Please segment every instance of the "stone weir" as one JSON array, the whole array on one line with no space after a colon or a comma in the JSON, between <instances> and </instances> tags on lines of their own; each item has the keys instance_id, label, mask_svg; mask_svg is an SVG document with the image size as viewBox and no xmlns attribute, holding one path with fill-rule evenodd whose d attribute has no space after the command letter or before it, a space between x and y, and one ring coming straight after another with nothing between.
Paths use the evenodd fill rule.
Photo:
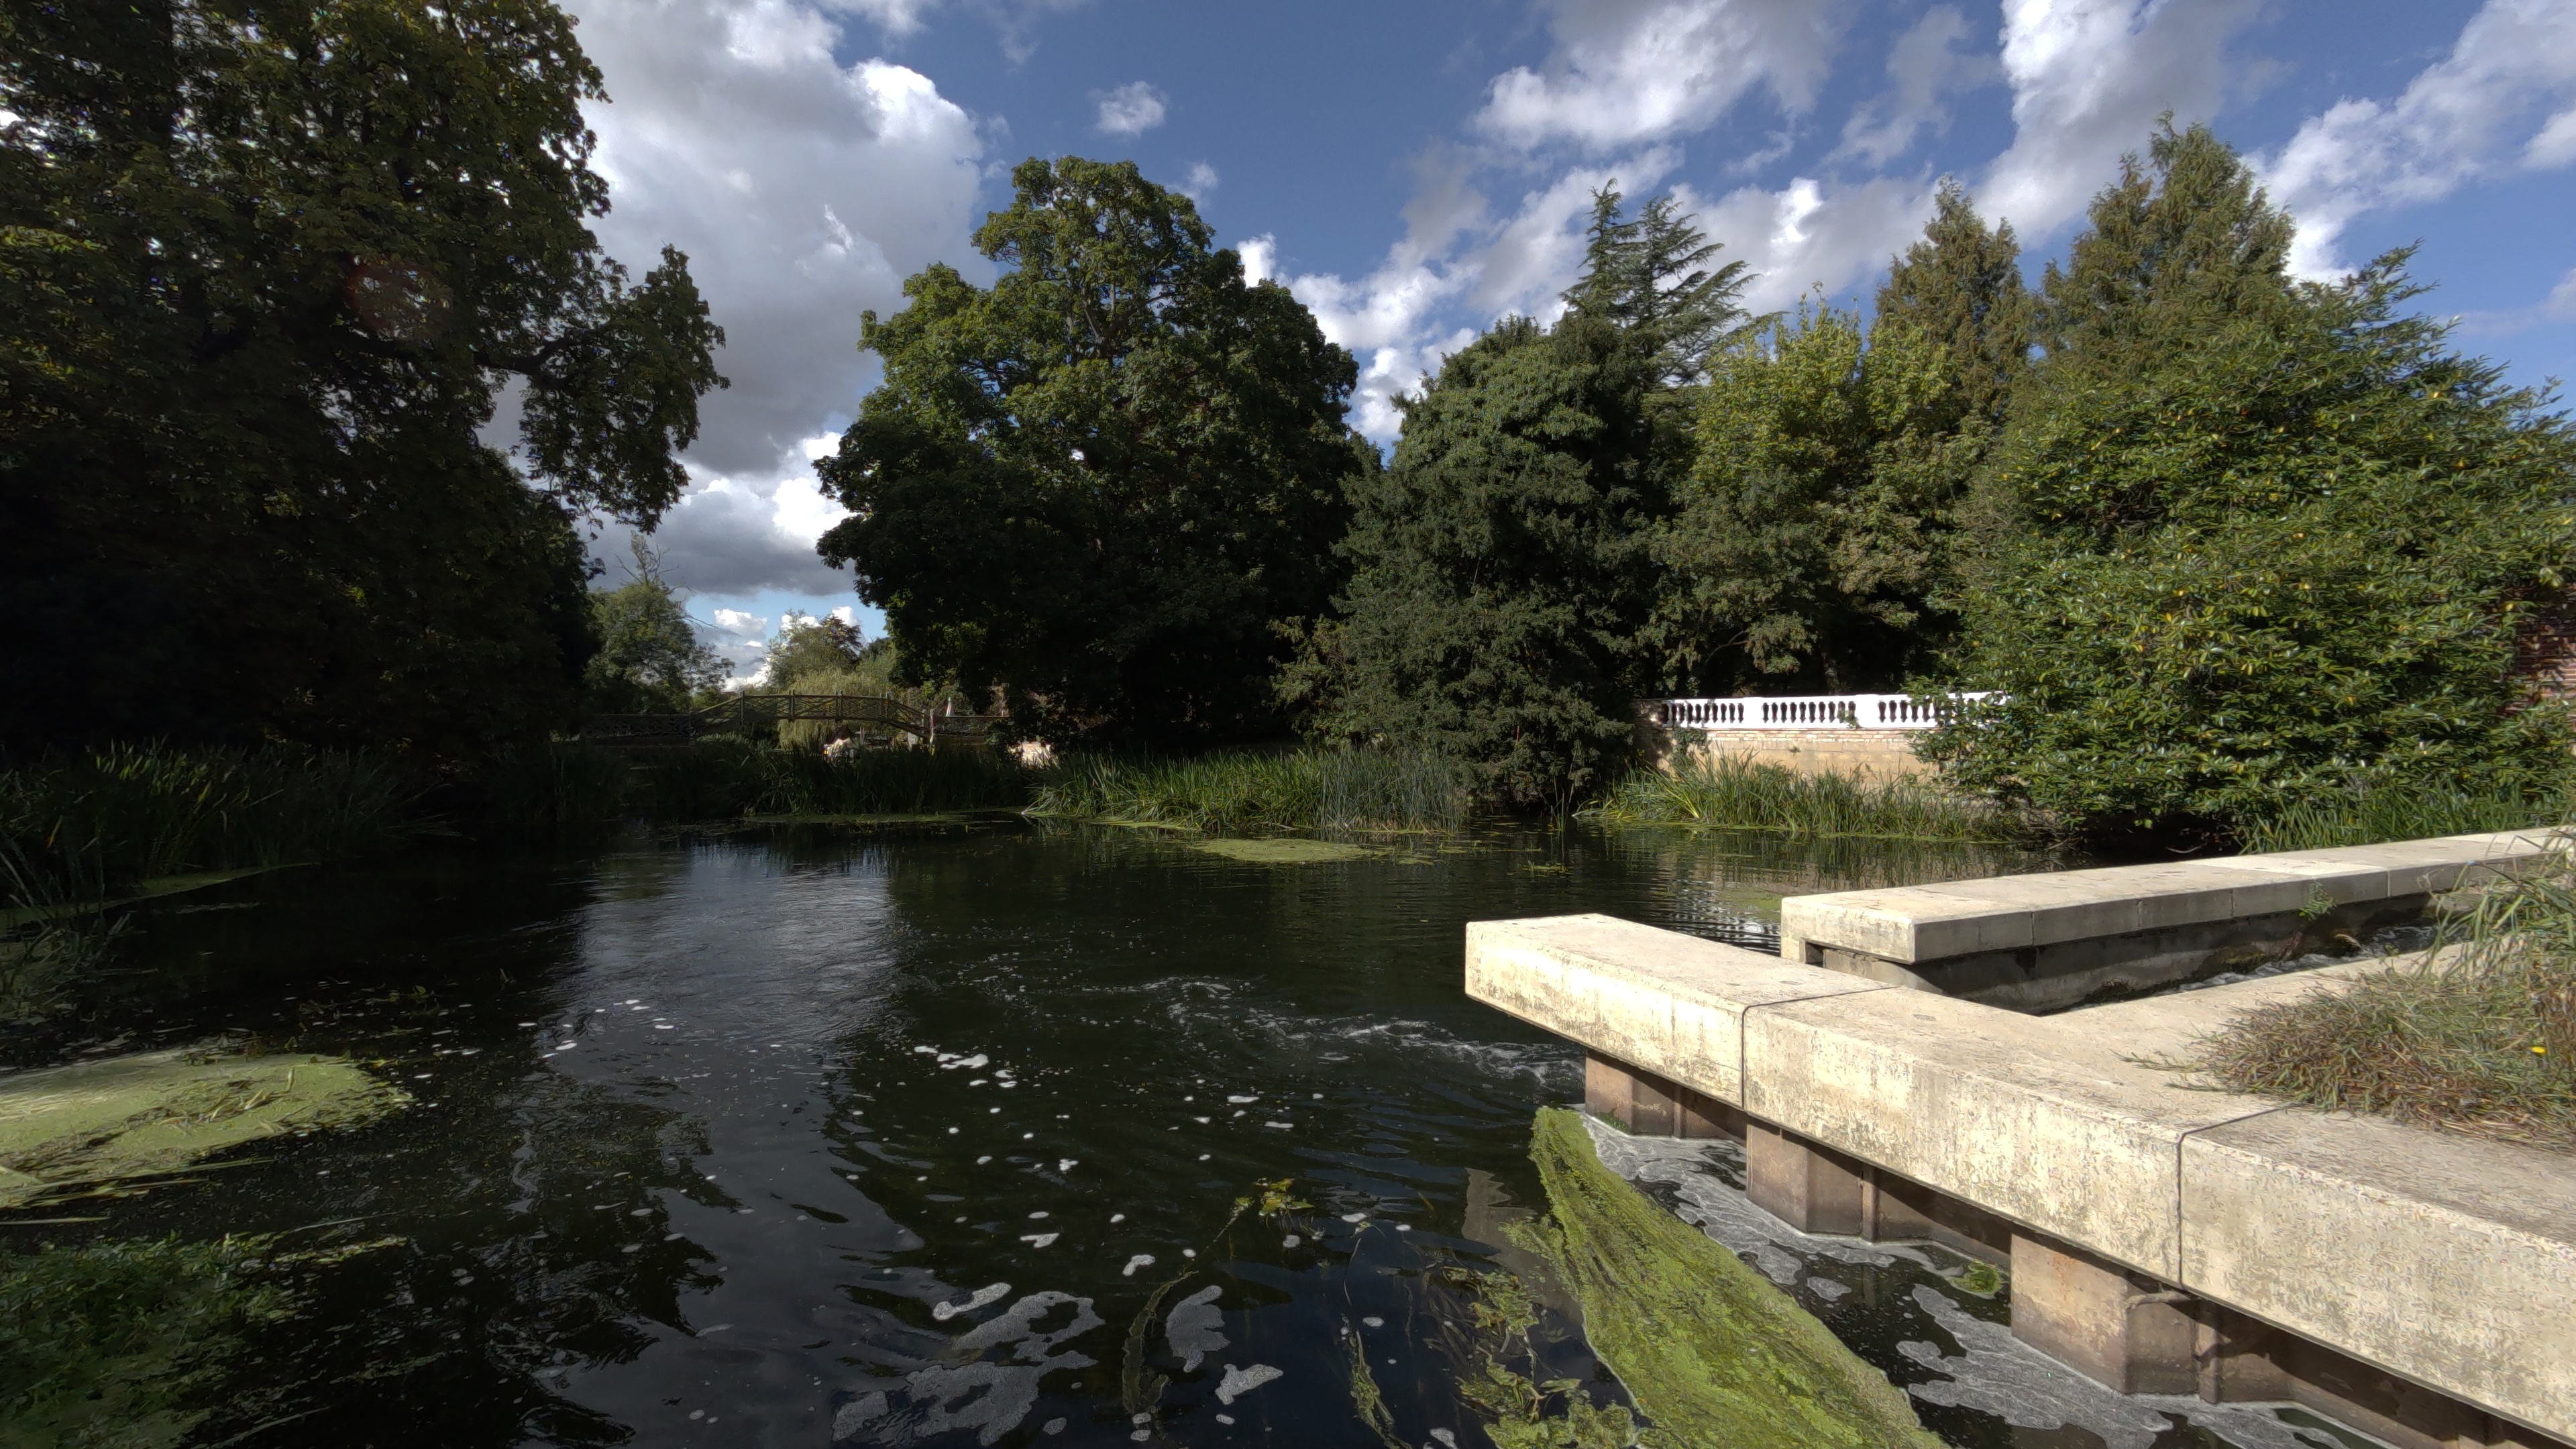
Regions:
<instances>
[{"instance_id":1,"label":"stone weir","mask_svg":"<svg viewBox=\"0 0 2576 1449\"><path fill-rule=\"evenodd\" d=\"M2121 1393L2195 1393L2212 1402L2291 1402L2405 1448L2576 1445L2576 1158L2191 1086L2186 1074L2151 1066L2243 1009L2331 984L2381 960L2040 1016L1596 915L1470 923L1465 946L1468 994L1584 1046L1587 1107L1637 1133L1741 1139L1752 1201L1804 1232L1941 1243L2010 1268L2014 1335ZM2455 886L2470 867L2402 875L2398 847L2375 847L2383 900Z\"/></svg>"}]
</instances>

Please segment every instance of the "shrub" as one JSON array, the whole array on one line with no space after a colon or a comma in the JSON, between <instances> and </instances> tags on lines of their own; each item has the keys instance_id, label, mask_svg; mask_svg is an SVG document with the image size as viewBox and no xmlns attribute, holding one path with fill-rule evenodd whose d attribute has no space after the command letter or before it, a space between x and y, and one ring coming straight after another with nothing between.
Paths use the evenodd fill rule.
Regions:
<instances>
[{"instance_id":1,"label":"shrub","mask_svg":"<svg viewBox=\"0 0 2576 1449\"><path fill-rule=\"evenodd\" d=\"M1169 823L1204 828L1448 829L1464 822L1472 771L1433 754L1347 749L1314 749L1282 754L1223 752L1185 760L1070 755L1043 774L1031 815Z\"/></svg>"}]
</instances>

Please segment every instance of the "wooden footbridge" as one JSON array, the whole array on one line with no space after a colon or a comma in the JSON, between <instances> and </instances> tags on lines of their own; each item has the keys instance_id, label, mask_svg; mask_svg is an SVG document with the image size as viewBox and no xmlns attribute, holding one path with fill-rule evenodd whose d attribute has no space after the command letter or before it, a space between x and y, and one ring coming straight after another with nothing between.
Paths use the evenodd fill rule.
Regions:
<instances>
[{"instance_id":1,"label":"wooden footbridge","mask_svg":"<svg viewBox=\"0 0 2576 1449\"><path fill-rule=\"evenodd\" d=\"M580 731L583 742L615 748L644 749L676 747L714 736L774 737L780 724L812 722L826 726L825 732L870 745L937 745L943 742L982 742L1001 717L922 707L892 696L829 694L761 694L740 696L705 709L681 713L598 714L585 717Z\"/></svg>"}]
</instances>

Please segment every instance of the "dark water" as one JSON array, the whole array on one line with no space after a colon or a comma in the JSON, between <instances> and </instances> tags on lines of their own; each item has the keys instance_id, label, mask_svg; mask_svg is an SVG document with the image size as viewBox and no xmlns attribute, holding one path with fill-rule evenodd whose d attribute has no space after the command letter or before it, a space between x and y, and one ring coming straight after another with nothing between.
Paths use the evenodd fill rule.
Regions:
<instances>
[{"instance_id":1,"label":"dark water","mask_svg":"<svg viewBox=\"0 0 2576 1449\"><path fill-rule=\"evenodd\" d=\"M109 1222L52 1234L276 1234L317 1247L392 1240L317 1275L319 1299L261 1343L268 1421L216 1425L276 1445L1236 1443L1383 1445L1353 1401L1355 1356L1386 1398L1384 1430L1404 1445L1486 1443L1459 1397L1461 1304L1450 1269L1491 1265L1504 1219L1541 1203L1526 1151L1532 1111L1580 1095L1577 1052L1461 995L1461 927L1471 919L1595 910L1757 945L1777 892L1988 873L2010 862L1954 852L1825 851L1684 836L1511 833L1395 846L1344 864L1246 865L1157 833L996 823L882 833L797 831L640 845L589 861L529 864L446 855L279 873L155 907L131 940L134 981L84 1022L91 1039L19 1043L17 1064L233 1034L265 1047L348 1053L381 1066L417 1103L374 1127L279 1143L257 1160L108 1208ZM1965 1265L1930 1259L1867 1267L1860 1298L1790 1284L1901 1382L1936 1379L1906 1336L1962 1353L1958 1334L1876 1308ZM1543 1318L1534 1377L1576 1379L1601 1403L1624 1397L1562 1317ZM1927 1407L1927 1421L1958 1443L2105 1443L2072 1426L2032 1437L1989 1410ZM2183 1429L2156 1444L2219 1443Z\"/></svg>"}]
</instances>

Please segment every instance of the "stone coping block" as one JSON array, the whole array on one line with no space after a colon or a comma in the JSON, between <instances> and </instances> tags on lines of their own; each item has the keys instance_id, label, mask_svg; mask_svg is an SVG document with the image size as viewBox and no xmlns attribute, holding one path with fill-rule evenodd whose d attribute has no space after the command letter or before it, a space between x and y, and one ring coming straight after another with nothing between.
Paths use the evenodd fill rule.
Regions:
<instances>
[{"instance_id":1,"label":"stone coping block","mask_svg":"<svg viewBox=\"0 0 2576 1449\"><path fill-rule=\"evenodd\" d=\"M1807 961L1815 950L1830 948L1909 963L2302 910L2321 895L2338 906L2393 900L2452 889L2482 870L2505 871L2568 844L2569 832L2541 830L2455 836L2400 843L1948 882L1932 885L1788 897L1782 904L1782 956Z\"/></svg>"},{"instance_id":2,"label":"stone coping block","mask_svg":"<svg viewBox=\"0 0 2576 1449\"><path fill-rule=\"evenodd\" d=\"M1468 994L1616 1060L1737 1107L1757 1119L2415 1381L2564 1438L2576 1432L2576 1158L2204 1089L2139 1059L2167 1054L2246 1006L2323 986L2388 959L2043 1017L1893 986L1596 915L1470 923L1465 947Z\"/></svg>"}]
</instances>

